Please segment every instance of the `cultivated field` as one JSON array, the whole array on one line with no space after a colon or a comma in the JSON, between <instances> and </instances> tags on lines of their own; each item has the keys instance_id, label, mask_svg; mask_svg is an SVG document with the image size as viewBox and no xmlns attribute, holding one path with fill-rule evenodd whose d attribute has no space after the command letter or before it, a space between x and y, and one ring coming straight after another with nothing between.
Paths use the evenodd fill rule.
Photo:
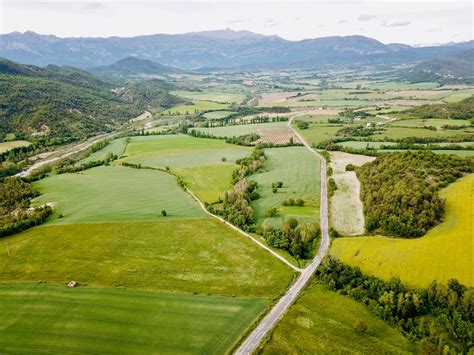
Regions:
<instances>
[{"instance_id":1,"label":"cultivated field","mask_svg":"<svg viewBox=\"0 0 474 355\"><path fill-rule=\"evenodd\" d=\"M363 237L335 239L330 252L344 263L360 267L362 271L386 279L397 275L406 285L414 287L426 287L433 279L445 283L451 278L457 278L463 285L474 286L472 268L474 236L472 232L474 216L473 205L469 200L469 196L473 196L474 190L474 174L470 174L445 188L441 192L441 196L446 199L446 212L445 221L431 230L423 237L412 240L382 237Z\"/></svg>"},{"instance_id":2,"label":"cultivated field","mask_svg":"<svg viewBox=\"0 0 474 355\"><path fill-rule=\"evenodd\" d=\"M202 91L172 91L171 94L183 97L191 100L208 101L216 102L221 103L240 103L245 99L245 94L238 92L223 92L215 91L206 90Z\"/></svg>"},{"instance_id":3,"label":"cultivated field","mask_svg":"<svg viewBox=\"0 0 474 355\"><path fill-rule=\"evenodd\" d=\"M88 157L80 161L79 163L86 163L92 161L97 161L106 159L109 153L111 153L120 157L123 153L125 149L127 142L126 144L127 137L122 137L124 138L119 138L112 141L105 147L98 151L93 153Z\"/></svg>"},{"instance_id":4,"label":"cultivated field","mask_svg":"<svg viewBox=\"0 0 474 355\"><path fill-rule=\"evenodd\" d=\"M0 142L0 154L5 152L11 149L19 147L28 146L32 143L29 142L24 140L18 140L14 141Z\"/></svg>"},{"instance_id":5,"label":"cultivated field","mask_svg":"<svg viewBox=\"0 0 474 355\"><path fill-rule=\"evenodd\" d=\"M0 322L1 326L0 339L0 350L4 353L41 353L45 352L62 353L150 353L156 352L174 354L227 353L269 303L261 299L193 295L191 294L130 291L122 289L83 287L72 289L62 286L40 283L0 283Z\"/></svg>"},{"instance_id":6,"label":"cultivated field","mask_svg":"<svg viewBox=\"0 0 474 355\"><path fill-rule=\"evenodd\" d=\"M280 225L284 219L291 217L309 221L319 221L320 166L319 162L305 147L287 147L283 148L273 148L264 150L267 157L265 165L265 171L251 176L250 179L258 182L258 191L261 197L251 203L255 210L257 219L265 225L271 225L276 226ZM290 198L296 199L300 198L305 201L305 207L286 207L282 206L282 201ZM275 217L269 218L265 218L266 209L274 207L278 209L278 213ZM283 182L283 187L279 189L277 193L272 193L272 184L278 181Z\"/></svg>"},{"instance_id":7,"label":"cultivated field","mask_svg":"<svg viewBox=\"0 0 474 355\"><path fill-rule=\"evenodd\" d=\"M354 171L346 171L345 167L349 164L360 166L375 159L375 158L361 155L357 155L340 152L330 152L331 161L330 165L334 171L332 177L336 183L337 188L330 200L330 223L337 231L343 235L359 235L364 232L365 224L363 210L363 206L359 196L360 194L360 183Z\"/></svg>"},{"instance_id":8,"label":"cultivated field","mask_svg":"<svg viewBox=\"0 0 474 355\"><path fill-rule=\"evenodd\" d=\"M210 111L212 112L208 112L203 115L206 119L215 120L217 120L225 118L232 114L236 113L235 112L229 111Z\"/></svg>"},{"instance_id":9,"label":"cultivated field","mask_svg":"<svg viewBox=\"0 0 474 355\"><path fill-rule=\"evenodd\" d=\"M400 333L375 316L365 307L356 301L329 290L319 284L313 284L296 302L283 317L273 331L268 341L263 347L261 354L389 354L412 353L414 349L407 339L403 337ZM353 324L360 319L367 325L367 331L362 333L354 329Z\"/></svg>"},{"instance_id":10,"label":"cultivated field","mask_svg":"<svg viewBox=\"0 0 474 355\"><path fill-rule=\"evenodd\" d=\"M53 203L55 211L65 217L50 222L56 224L63 224L135 220L156 220L163 219L161 211L166 209L167 219L174 218L198 218L206 215L191 197L179 188L176 182L176 178L164 172L115 166L90 169L80 173L56 175L39 181L35 184L42 195L34 200L34 205L42 205L48 203Z\"/></svg>"},{"instance_id":11,"label":"cultivated field","mask_svg":"<svg viewBox=\"0 0 474 355\"><path fill-rule=\"evenodd\" d=\"M224 126L220 127L206 128L196 128L194 129L206 133L211 134L218 137L227 137L238 136L255 133L258 134L261 130L270 131L274 130L279 131L287 128L287 122L273 122L271 123L265 123L245 124Z\"/></svg>"},{"instance_id":12,"label":"cultivated field","mask_svg":"<svg viewBox=\"0 0 474 355\"><path fill-rule=\"evenodd\" d=\"M215 219L209 217L195 220L164 220L153 222L123 222L41 226L13 236L0 238L0 281L43 281L63 283L75 280L82 284L173 292L195 292L205 294L217 294L274 299L284 290L292 277L291 269L261 248Z\"/></svg>"},{"instance_id":13,"label":"cultivated field","mask_svg":"<svg viewBox=\"0 0 474 355\"><path fill-rule=\"evenodd\" d=\"M211 110L225 110L228 108L228 104L224 104L211 101L200 101L196 100L191 104L185 104L176 106L164 111L163 114L166 115L178 115L195 114Z\"/></svg>"}]
</instances>

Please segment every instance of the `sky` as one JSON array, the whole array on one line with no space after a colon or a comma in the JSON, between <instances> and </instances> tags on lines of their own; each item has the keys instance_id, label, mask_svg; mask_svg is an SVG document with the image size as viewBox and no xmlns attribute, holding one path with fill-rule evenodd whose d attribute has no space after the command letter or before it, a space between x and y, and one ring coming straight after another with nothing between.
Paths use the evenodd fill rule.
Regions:
<instances>
[{"instance_id":1,"label":"sky","mask_svg":"<svg viewBox=\"0 0 474 355\"><path fill-rule=\"evenodd\" d=\"M247 30L268 35L277 35L289 40L341 35L362 35L374 38L384 43L404 43L414 45L423 45L473 40L473 8L472 1L445 0L441 1L411 0L356 0L270 1L264 0L214 1L110 0L0 0L1 23L0 28L1 33L32 31L43 34L52 34L62 37L101 37L116 36L127 37L146 34L167 33L171 34L230 28L234 30Z\"/></svg>"}]
</instances>

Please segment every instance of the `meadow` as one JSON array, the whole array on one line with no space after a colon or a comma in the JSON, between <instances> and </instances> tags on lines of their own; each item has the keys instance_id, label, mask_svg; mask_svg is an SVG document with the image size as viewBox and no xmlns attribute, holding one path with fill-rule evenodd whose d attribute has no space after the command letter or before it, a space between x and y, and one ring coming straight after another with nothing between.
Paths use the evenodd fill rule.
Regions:
<instances>
[{"instance_id":1,"label":"meadow","mask_svg":"<svg viewBox=\"0 0 474 355\"><path fill-rule=\"evenodd\" d=\"M425 236L417 239L405 239L382 237L363 237L341 238L335 240L332 245L330 253L345 263L360 267L362 271L387 280L391 277L398 276L403 283L411 287L425 287L433 280L445 283L451 278L457 278L463 285L474 286L472 271L473 250L472 246L474 242L473 227L473 204L466 201L466 197L474 195L474 174L470 174L445 188L440 192L440 196L446 199L446 210L444 222L430 230Z\"/></svg>"},{"instance_id":2,"label":"meadow","mask_svg":"<svg viewBox=\"0 0 474 355\"><path fill-rule=\"evenodd\" d=\"M222 103L236 103L240 104L245 98L245 94L240 92L227 92L217 91L206 90L202 91L172 91L171 94L186 98L191 100L208 101Z\"/></svg>"},{"instance_id":3,"label":"meadow","mask_svg":"<svg viewBox=\"0 0 474 355\"><path fill-rule=\"evenodd\" d=\"M319 221L320 168L320 163L305 147L285 147L283 148L277 148L265 149L265 154L267 158L264 171L260 173L253 175L250 178L258 183L258 191L260 194L260 198L252 202L251 206L255 209L257 220L267 226L278 226L287 218L294 217L300 220L315 222ZM282 202L290 198L297 199L302 198L305 202L305 207L286 207L282 206ZM266 218L264 213L270 208L277 208L278 212L276 217ZM278 189L276 193L272 193L272 184L278 181L283 182L283 187Z\"/></svg>"},{"instance_id":4,"label":"meadow","mask_svg":"<svg viewBox=\"0 0 474 355\"><path fill-rule=\"evenodd\" d=\"M184 104L175 106L161 113L167 115L185 115L190 114L190 115L199 113L207 111L218 110L226 110L229 105L215 102L211 101L203 101L197 100L189 104Z\"/></svg>"},{"instance_id":5,"label":"meadow","mask_svg":"<svg viewBox=\"0 0 474 355\"><path fill-rule=\"evenodd\" d=\"M29 142L24 140L15 140L17 141L12 141L0 142L0 154L6 152L11 149L19 147L28 146L32 143Z\"/></svg>"},{"instance_id":6,"label":"meadow","mask_svg":"<svg viewBox=\"0 0 474 355\"><path fill-rule=\"evenodd\" d=\"M157 220L162 219L161 210L167 211L167 219L174 218L198 218L206 215L191 197L178 186L175 177L164 172L142 169L135 169L117 166L106 166L90 169L79 173L55 175L39 181L35 183L35 187L40 191L41 195L33 201L33 205L53 204L57 216L61 215L64 217L55 219L48 223L63 224L135 220Z\"/></svg>"},{"instance_id":7,"label":"meadow","mask_svg":"<svg viewBox=\"0 0 474 355\"><path fill-rule=\"evenodd\" d=\"M225 118L236 112L228 111L210 111L212 112L208 112L203 115L206 119L215 120L217 120Z\"/></svg>"},{"instance_id":8,"label":"meadow","mask_svg":"<svg viewBox=\"0 0 474 355\"><path fill-rule=\"evenodd\" d=\"M0 239L0 281L43 281L63 283L75 280L82 285L90 285L173 292L191 292L232 296L258 297L272 300L284 290L293 276L291 269L261 248L215 219L209 217L192 220L164 220L152 222L125 222L43 226L31 229L22 233Z\"/></svg>"},{"instance_id":9,"label":"meadow","mask_svg":"<svg viewBox=\"0 0 474 355\"><path fill-rule=\"evenodd\" d=\"M413 353L413 346L400 333L372 314L365 306L350 298L329 290L321 284L313 283L299 298L279 322L267 341L262 347L260 354L390 354ZM363 332L354 329L353 324L359 319L367 325L367 331Z\"/></svg>"},{"instance_id":10,"label":"meadow","mask_svg":"<svg viewBox=\"0 0 474 355\"><path fill-rule=\"evenodd\" d=\"M271 130L272 129L279 129L287 127L287 122L273 122L271 123L265 123L245 124L224 126L220 127L204 128L195 128L195 130L205 133L211 134L218 137L229 137L238 136L255 133L258 134L261 129Z\"/></svg>"},{"instance_id":11,"label":"meadow","mask_svg":"<svg viewBox=\"0 0 474 355\"><path fill-rule=\"evenodd\" d=\"M194 295L190 294L134 291L108 288L81 287L73 289L62 286L43 283L0 283L0 329L0 352L5 353L27 352L32 353L52 352L57 353L154 353L159 349L160 353L177 354L227 353L268 305L268 301L260 299Z\"/></svg>"},{"instance_id":12,"label":"meadow","mask_svg":"<svg viewBox=\"0 0 474 355\"><path fill-rule=\"evenodd\" d=\"M127 137L123 137L111 141L109 144L102 149L98 151L93 153L84 159L82 159L78 164L94 161L98 161L106 159L110 153L116 155L120 157L123 153L127 144Z\"/></svg>"}]
</instances>

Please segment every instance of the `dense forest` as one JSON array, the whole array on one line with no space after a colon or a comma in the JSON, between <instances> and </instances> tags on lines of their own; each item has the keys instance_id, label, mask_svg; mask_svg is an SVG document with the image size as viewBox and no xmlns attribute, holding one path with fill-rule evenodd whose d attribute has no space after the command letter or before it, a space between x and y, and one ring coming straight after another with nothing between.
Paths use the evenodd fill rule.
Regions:
<instances>
[{"instance_id":1,"label":"dense forest","mask_svg":"<svg viewBox=\"0 0 474 355\"><path fill-rule=\"evenodd\" d=\"M144 109L151 107L168 107L180 102L178 98L169 94L170 85L160 80L152 80L138 84L134 83L108 82L84 71L74 68L50 66L46 68L41 68L17 64L4 59L0 59L0 90L3 94L0 99L0 138L9 133L30 137L50 136L55 137L82 137L100 132L109 131L115 128L120 124L142 113Z\"/></svg>"},{"instance_id":2,"label":"dense forest","mask_svg":"<svg viewBox=\"0 0 474 355\"><path fill-rule=\"evenodd\" d=\"M408 151L401 153L393 153L382 155L372 162L359 167L348 166L349 170L354 168L361 183L361 197L364 207L366 226L367 232L404 237L419 237L425 234L429 229L442 221L444 210L444 201L438 196L437 191L464 175L473 171L474 160L459 157L452 155L441 155L428 151Z\"/></svg>"},{"instance_id":3,"label":"dense forest","mask_svg":"<svg viewBox=\"0 0 474 355\"><path fill-rule=\"evenodd\" d=\"M442 354L471 353L473 349L474 319L474 288L467 288L454 279L449 280L447 285L434 281L425 289L407 289L397 278L386 282L372 276L366 276L357 268L350 267L332 258L327 258L316 271L317 279L331 289L341 294L346 295L366 305L372 313L396 327L419 346L420 354Z\"/></svg>"},{"instance_id":4,"label":"dense forest","mask_svg":"<svg viewBox=\"0 0 474 355\"><path fill-rule=\"evenodd\" d=\"M30 208L30 200L38 195L30 184L17 177L9 177L0 183L0 237L16 233L36 225L43 223L51 213L52 211L50 206L43 206L34 208Z\"/></svg>"}]
</instances>

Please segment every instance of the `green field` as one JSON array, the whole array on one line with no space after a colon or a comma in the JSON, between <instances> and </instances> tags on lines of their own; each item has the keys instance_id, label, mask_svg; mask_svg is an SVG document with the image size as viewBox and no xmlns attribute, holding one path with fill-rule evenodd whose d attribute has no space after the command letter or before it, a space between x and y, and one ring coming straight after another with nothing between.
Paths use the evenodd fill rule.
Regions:
<instances>
[{"instance_id":1,"label":"green field","mask_svg":"<svg viewBox=\"0 0 474 355\"><path fill-rule=\"evenodd\" d=\"M446 213L444 222L430 230L425 236L417 239L407 239L380 237L364 237L340 238L335 240L331 248L331 254L337 257L344 263L360 267L362 271L388 280L391 276L397 276L407 285L413 287L426 287L431 281L436 280L444 283L451 278L457 278L463 285L474 286L472 269L474 234L473 235L474 206L469 197L473 197L474 189L474 174L470 174L445 188L439 194L446 199Z\"/></svg>"},{"instance_id":2,"label":"green field","mask_svg":"<svg viewBox=\"0 0 474 355\"><path fill-rule=\"evenodd\" d=\"M294 125L295 128L311 146L313 144L318 144L326 140L331 139L335 137L337 132L344 127L341 125L324 125L310 124L309 129L300 130Z\"/></svg>"},{"instance_id":3,"label":"green field","mask_svg":"<svg viewBox=\"0 0 474 355\"><path fill-rule=\"evenodd\" d=\"M470 126L470 120L452 119L404 119L402 120L398 120L390 122L390 126L413 127L419 127L432 126L440 129L443 125L460 126Z\"/></svg>"},{"instance_id":4,"label":"green field","mask_svg":"<svg viewBox=\"0 0 474 355\"><path fill-rule=\"evenodd\" d=\"M260 129L279 129L287 127L287 122L273 122L271 123L262 123L250 124L232 125L219 127L207 128L195 128L195 130L210 134L219 137L226 137L239 136L248 134L257 133L258 134Z\"/></svg>"},{"instance_id":5,"label":"green field","mask_svg":"<svg viewBox=\"0 0 474 355\"><path fill-rule=\"evenodd\" d=\"M0 283L0 352L5 353L142 353L194 354L211 353L228 353L240 337L268 305L268 301L259 299L193 295L135 291L107 288L80 287L72 289L62 286L39 283Z\"/></svg>"},{"instance_id":6,"label":"green field","mask_svg":"<svg viewBox=\"0 0 474 355\"><path fill-rule=\"evenodd\" d=\"M161 210L166 210L168 216L165 218L198 218L206 215L191 197L178 187L175 177L164 172L141 169L135 169L117 166L109 166L90 169L80 173L55 175L39 181L34 185L42 194L33 201L34 205L41 205L52 202L55 210L65 217L50 222L57 224L135 220L155 220L162 219Z\"/></svg>"},{"instance_id":7,"label":"green field","mask_svg":"<svg viewBox=\"0 0 474 355\"><path fill-rule=\"evenodd\" d=\"M401 139L411 137L415 137L424 138L428 137L441 138L453 137L457 135L460 135L468 133L473 134L474 130L467 129L457 130L433 130L422 128L409 127L405 128L405 127L386 126L384 131L375 134L370 137L377 140L382 140L386 137L393 139Z\"/></svg>"},{"instance_id":8,"label":"green field","mask_svg":"<svg viewBox=\"0 0 474 355\"><path fill-rule=\"evenodd\" d=\"M236 113L237 112L227 111L211 111L213 112L208 112L203 115L206 118L212 120L217 120L225 118L232 114Z\"/></svg>"},{"instance_id":9,"label":"green field","mask_svg":"<svg viewBox=\"0 0 474 355\"><path fill-rule=\"evenodd\" d=\"M195 114L207 111L214 110L225 110L228 108L228 104L223 104L215 102L209 101L200 101L196 100L191 104L184 104L173 107L163 112L164 115L176 115Z\"/></svg>"},{"instance_id":10,"label":"green field","mask_svg":"<svg viewBox=\"0 0 474 355\"><path fill-rule=\"evenodd\" d=\"M204 201L210 203L217 201L219 197L223 198L224 192L232 187L231 183L232 171L236 169L235 160L251 155L251 148L228 144L221 140L198 138L181 135L164 136L133 137L126 149L124 161L142 164L148 166L163 168L168 167L183 177L189 188L199 196Z\"/></svg>"},{"instance_id":11,"label":"green field","mask_svg":"<svg viewBox=\"0 0 474 355\"><path fill-rule=\"evenodd\" d=\"M214 139L196 138L184 135L162 135L164 136L133 137L127 147L124 160L135 163L140 163L144 165L163 168L167 166L174 168L196 167L206 165L224 165L233 164L236 160L244 157L250 155L251 148L229 144L222 140ZM224 156L226 158L226 162L221 161Z\"/></svg>"},{"instance_id":12,"label":"green field","mask_svg":"<svg viewBox=\"0 0 474 355\"><path fill-rule=\"evenodd\" d=\"M125 149L127 142L126 144L127 137L122 137L124 138L119 138L112 141L105 147L98 151L93 153L89 156L78 163L86 163L92 161L98 161L106 159L107 155L111 153L120 157L123 153Z\"/></svg>"},{"instance_id":13,"label":"green field","mask_svg":"<svg viewBox=\"0 0 474 355\"><path fill-rule=\"evenodd\" d=\"M19 147L28 146L32 143L29 142L24 140L15 140L17 141L12 141L0 142L0 154L5 152L11 149Z\"/></svg>"},{"instance_id":14,"label":"green field","mask_svg":"<svg viewBox=\"0 0 474 355\"><path fill-rule=\"evenodd\" d=\"M217 294L274 299L284 290L292 277L291 269L249 240L213 218L209 217L195 220L165 220L153 222L123 222L41 226L19 234L0 239L0 281L44 281L62 283L75 280L82 284L173 292L195 292L205 294Z\"/></svg>"},{"instance_id":15,"label":"green field","mask_svg":"<svg viewBox=\"0 0 474 355\"><path fill-rule=\"evenodd\" d=\"M236 103L240 104L245 98L245 94L238 92L227 92L204 90L206 91L174 91L170 92L171 94L183 97L192 100L210 101L214 102L223 103Z\"/></svg>"},{"instance_id":16,"label":"green field","mask_svg":"<svg viewBox=\"0 0 474 355\"><path fill-rule=\"evenodd\" d=\"M261 354L389 354L412 353L414 350L409 341L396 330L387 325L384 321L371 314L369 310L363 305L354 300L331 291L319 284L313 284L291 307L273 331L269 340L263 347ZM354 329L353 324L360 319L367 325L367 331L362 333Z\"/></svg>"},{"instance_id":17,"label":"green field","mask_svg":"<svg viewBox=\"0 0 474 355\"><path fill-rule=\"evenodd\" d=\"M320 165L319 160L304 147L287 147L283 148L273 148L264 150L267 157L265 165L265 171L251 176L250 179L258 182L258 191L260 194L260 198L252 202L252 207L255 209L257 220L265 225L279 226L284 219L291 217L314 222L319 220L320 169ZM300 198L305 201L305 207L285 207L281 206L282 202L289 198L297 199ZM272 207L278 208L279 211L276 217L269 218L265 218L265 213L267 209ZM283 181L283 187L279 189L277 193L272 193L272 182Z\"/></svg>"},{"instance_id":18,"label":"green field","mask_svg":"<svg viewBox=\"0 0 474 355\"><path fill-rule=\"evenodd\" d=\"M208 203L212 203L224 198L224 192L232 188L232 172L239 166L232 164L228 164L226 165L222 164L220 165L208 165L199 167L183 168L175 169L178 174L183 177L186 184L201 200Z\"/></svg>"}]
</instances>

